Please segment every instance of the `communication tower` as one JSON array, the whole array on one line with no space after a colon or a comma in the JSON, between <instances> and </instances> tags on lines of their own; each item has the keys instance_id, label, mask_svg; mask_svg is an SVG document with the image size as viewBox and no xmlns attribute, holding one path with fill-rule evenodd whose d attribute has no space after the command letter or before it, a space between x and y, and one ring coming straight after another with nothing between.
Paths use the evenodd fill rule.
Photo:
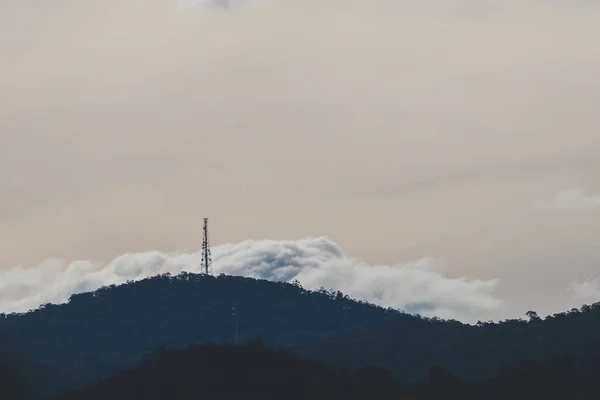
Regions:
<instances>
[{"instance_id":1,"label":"communication tower","mask_svg":"<svg viewBox=\"0 0 600 400\"><path fill-rule=\"evenodd\" d=\"M208 218L204 218L204 223L203 232L204 232L202 248L202 263L201 265L206 275L211 274L212 276L211 255L208 233Z\"/></svg>"}]
</instances>

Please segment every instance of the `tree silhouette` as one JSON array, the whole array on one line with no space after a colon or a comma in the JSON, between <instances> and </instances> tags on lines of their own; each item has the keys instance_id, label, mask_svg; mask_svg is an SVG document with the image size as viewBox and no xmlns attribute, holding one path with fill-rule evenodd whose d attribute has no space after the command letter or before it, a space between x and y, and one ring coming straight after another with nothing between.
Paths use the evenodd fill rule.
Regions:
<instances>
[{"instance_id":1,"label":"tree silhouette","mask_svg":"<svg viewBox=\"0 0 600 400\"><path fill-rule=\"evenodd\" d=\"M527 317L529 317L530 321L540 321L541 319L535 311L528 311L526 314Z\"/></svg>"}]
</instances>

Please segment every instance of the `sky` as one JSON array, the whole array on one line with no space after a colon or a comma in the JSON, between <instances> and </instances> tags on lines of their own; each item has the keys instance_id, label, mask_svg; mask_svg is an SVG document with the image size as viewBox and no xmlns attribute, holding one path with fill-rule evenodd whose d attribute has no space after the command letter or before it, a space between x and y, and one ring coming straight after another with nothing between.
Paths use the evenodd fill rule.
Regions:
<instances>
[{"instance_id":1,"label":"sky","mask_svg":"<svg viewBox=\"0 0 600 400\"><path fill-rule=\"evenodd\" d=\"M546 315L600 300L600 113L596 112L600 99L600 3L590 0L555 1L543 0L235 0L227 10L205 0L196 4L174 0L0 0L0 304L6 312L62 299L70 293L159 271L197 269L203 217L209 217L216 271L281 280L296 278L307 287L327 286L379 304L469 321L520 317L530 310ZM115 262L132 264L114 275Z\"/></svg>"}]
</instances>

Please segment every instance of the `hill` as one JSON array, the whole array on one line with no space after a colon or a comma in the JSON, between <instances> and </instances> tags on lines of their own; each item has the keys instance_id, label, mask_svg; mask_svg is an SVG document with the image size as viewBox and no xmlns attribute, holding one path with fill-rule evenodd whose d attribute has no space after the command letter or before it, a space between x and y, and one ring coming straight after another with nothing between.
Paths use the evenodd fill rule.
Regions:
<instances>
[{"instance_id":1,"label":"hill","mask_svg":"<svg viewBox=\"0 0 600 400\"><path fill-rule=\"evenodd\" d=\"M20 363L18 357L15 357L6 345L4 340L0 337L0 399L20 400L24 400L28 398L27 393L27 382L26 378L27 372Z\"/></svg>"},{"instance_id":2,"label":"hill","mask_svg":"<svg viewBox=\"0 0 600 400\"><path fill-rule=\"evenodd\" d=\"M354 373L336 371L319 362L299 358L283 350L264 347L260 342L251 342L243 346L222 345L192 346L182 350L169 350L160 348L135 367L80 390L69 393L55 400L97 400L104 399L151 400L158 399L184 400L201 398L228 399L337 399L422 400L453 398L466 400L545 399L561 399L570 398L580 400L597 399L600 392L600 384L596 376L587 378L580 375L569 373L568 364L550 365L525 360L513 369L504 372L485 382L474 384L467 384L438 367L430 368L428 381L418 385L402 387L384 370L371 367L366 367ZM594 371L594 366L587 364L582 366Z\"/></svg>"},{"instance_id":3,"label":"hill","mask_svg":"<svg viewBox=\"0 0 600 400\"><path fill-rule=\"evenodd\" d=\"M504 370L516 369L522 360L533 360L550 365L562 364L567 360L574 368L573 373L579 376L588 377L600 370L600 302L540 319L532 311L530 320L515 319L492 323L480 323L476 325L467 325L452 321L445 321L441 324L415 324L403 327L399 326L365 332L352 333L335 336L309 344L294 346L290 350L302 356L327 362L335 367L356 370L368 362L390 371L400 380L407 383L424 380L429 366L439 366L468 382L480 382L493 377Z\"/></svg>"},{"instance_id":4,"label":"hill","mask_svg":"<svg viewBox=\"0 0 600 400\"><path fill-rule=\"evenodd\" d=\"M337 399L363 399L368 395L381 399L397 399L401 391L384 372L371 373L367 370L351 375L340 373L319 362L299 358L280 349L266 348L258 341L249 343L244 346L220 345L191 346L185 349L171 350L160 348L139 365L86 388L61 396L59 400L80 400L121 399L125 400L192 399L204 398L217 399Z\"/></svg>"},{"instance_id":5,"label":"hill","mask_svg":"<svg viewBox=\"0 0 600 400\"><path fill-rule=\"evenodd\" d=\"M72 388L80 388L136 365L159 346L174 349L207 343L224 344L233 342L235 335L235 320L231 309L235 305L239 312L239 336L242 343L259 337L267 346L282 347L299 356L324 362L333 367L356 371L368 365L389 371L400 384L411 384L427 380L431 367L437 366L472 385L519 367L524 359L556 367L579 379L592 379L600 368L600 303L541 319L531 312L529 320L509 320L498 323L483 323L473 326L454 321L422 318L352 300L338 292L308 291L298 285L227 276L215 277L183 273L177 277L165 275L73 296L67 304L43 306L26 314L12 314L0 318L0 330L9 342L14 353L19 355L36 381L39 395L58 394Z\"/></svg>"},{"instance_id":6,"label":"hill","mask_svg":"<svg viewBox=\"0 0 600 400\"><path fill-rule=\"evenodd\" d=\"M36 386L40 393L59 393L67 389L80 387L136 364L160 345L170 348L183 348L191 344L215 343L219 344L233 342L235 333L235 323L231 308L235 305L239 312L239 338L241 342L257 338L272 346L294 346L303 345L338 334L354 332L365 332L391 325L403 326L428 324L426 320L399 312L352 300L338 293L306 291L298 285L227 276L216 277L185 273L178 276L163 275L119 286L104 287L96 291L72 296L68 303L59 305L48 304L28 313L4 315L0 320L0 328L12 347L37 373L40 383Z\"/></svg>"}]
</instances>

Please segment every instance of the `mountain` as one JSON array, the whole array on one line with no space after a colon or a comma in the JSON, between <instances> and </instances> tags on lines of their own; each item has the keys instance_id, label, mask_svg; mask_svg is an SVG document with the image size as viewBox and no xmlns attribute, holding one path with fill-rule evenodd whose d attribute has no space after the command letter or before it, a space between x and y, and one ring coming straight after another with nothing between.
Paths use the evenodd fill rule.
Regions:
<instances>
[{"instance_id":1,"label":"mountain","mask_svg":"<svg viewBox=\"0 0 600 400\"><path fill-rule=\"evenodd\" d=\"M19 361L9 349L4 340L0 336L0 399L23 400L27 399L26 380L23 375L27 373Z\"/></svg>"},{"instance_id":2,"label":"mountain","mask_svg":"<svg viewBox=\"0 0 600 400\"><path fill-rule=\"evenodd\" d=\"M185 273L178 276L164 275L73 296L67 304L46 305L27 313L0 316L0 332L15 355L19 357L38 396L60 394L70 389L81 388L135 366L160 346L171 349L182 349L192 345L233 343L235 336L235 319L232 308L237 309L240 343L260 338L269 347L281 347L298 356L323 362L336 370L358 371L369 365L389 372L398 383L408 385L427 380L433 366L469 384L475 385L520 367L523 362L540 363L575 379L594 380L600 366L600 303L541 319L531 311L528 319L466 325L459 322L423 318L353 300L338 292L308 291L298 285L227 276L216 277Z\"/></svg>"},{"instance_id":3,"label":"mountain","mask_svg":"<svg viewBox=\"0 0 600 400\"><path fill-rule=\"evenodd\" d=\"M27 313L0 316L0 328L13 350L35 371L40 383L36 387L40 394L57 394L67 389L78 388L135 365L159 346L170 348L183 348L191 344L215 343L219 344L233 342L235 335L235 320L231 310L235 306L238 311L239 325L239 340L243 342L257 338L272 346L295 346L308 344L337 334L365 332L390 326L427 325L427 321L401 312L351 300L340 293L306 291L298 285L227 276L212 276L184 273L177 276L163 275L119 286L104 287L96 291L72 296L68 303L59 305L48 304Z\"/></svg>"},{"instance_id":4,"label":"mountain","mask_svg":"<svg viewBox=\"0 0 600 400\"><path fill-rule=\"evenodd\" d=\"M532 311L530 321L515 319L492 323L480 323L476 325L467 325L454 321L445 321L441 324L418 324L375 329L369 332L356 332L338 335L314 343L292 346L290 350L301 356L324 361L336 367L356 370L368 362L393 373L398 380L408 383L424 380L429 366L439 366L468 382L480 382L493 377L504 370L516 369L523 360L534 360L550 365L562 364L567 360L572 364L576 375L590 378L600 366L600 302L541 319Z\"/></svg>"},{"instance_id":5,"label":"mountain","mask_svg":"<svg viewBox=\"0 0 600 400\"><path fill-rule=\"evenodd\" d=\"M600 383L597 377L599 370L590 364L581 365L588 371L595 371L595 376L584 377L580 374L573 374L568 363L552 365L526 360L510 370L502 372L490 380L475 384L465 383L438 367L431 367L427 381L420 384L403 387L384 370L368 366L354 373L337 371L317 361L302 359L283 350L265 347L258 341L252 341L243 346L220 345L191 346L185 349L171 350L160 348L138 365L80 390L70 392L54 400L93 400L108 399L141 400L167 399L174 400L189 400L201 398L222 399L309 399L320 400L343 399L347 400L373 398L380 400L427 400L453 398L465 400L504 400L559 399L596 400L600 391Z\"/></svg>"},{"instance_id":6,"label":"mountain","mask_svg":"<svg viewBox=\"0 0 600 400\"><path fill-rule=\"evenodd\" d=\"M338 372L319 362L299 358L281 349L267 348L257 341L242 346L224 345L193 346L176 350L160 348L138 365L86 388L63 395L59 400L93 400L108 399L147 400L170 399L175 400L207 398L212 399L287 399L292 400L317 399L363 399L369 395L381 399L398 399L401 389L383 372L366 370L351 375Z\"/></svg>"}]
</instances>

